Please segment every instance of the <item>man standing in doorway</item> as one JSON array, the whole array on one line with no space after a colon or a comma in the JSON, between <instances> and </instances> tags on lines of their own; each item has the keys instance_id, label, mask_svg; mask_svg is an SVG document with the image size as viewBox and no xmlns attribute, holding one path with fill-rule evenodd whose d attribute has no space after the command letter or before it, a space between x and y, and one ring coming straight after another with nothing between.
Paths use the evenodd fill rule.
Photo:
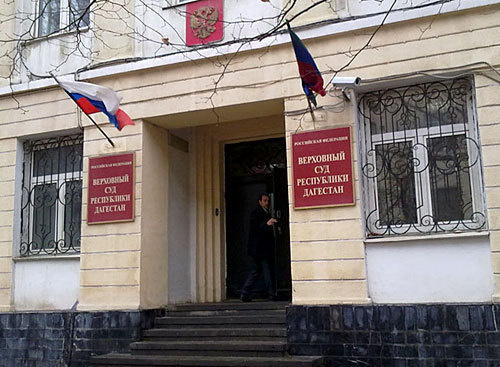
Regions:
<instances>
[{"instance_id":1,"label":"man standing in doorway","mask_svg":"<svg viewBox=\"0 0 500 367\"><path fill-rule=\"evenodd\" d=\"M271 276L270 265L274 255L274 236L273 225L277 223L276 219L272 217L269 211L270 197L268 194L264 193L259 196L257 208L253 210L250 216L250 225L248 247L248 254L254 259L255 267L248 276L243 286L241 293L241 300L244 302L250 302L252 289L261 274L263 274L267 292L270 300L277 300L276 293L273 281Z\"/></svg>"}]
</instances>

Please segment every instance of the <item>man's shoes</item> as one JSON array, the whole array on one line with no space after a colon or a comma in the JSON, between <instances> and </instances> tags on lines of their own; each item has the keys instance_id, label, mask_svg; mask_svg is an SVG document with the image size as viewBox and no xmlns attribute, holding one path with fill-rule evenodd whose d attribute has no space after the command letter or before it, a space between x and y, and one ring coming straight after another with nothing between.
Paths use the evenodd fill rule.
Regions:
<instances>
[{"instance_id":1,"label":"man's shoes","mask_svg":"<svg viewBox=\"0 0 500 367\"><path fill-rule=\"evenodd\" d=\"M242 302L251 302L252 300L250 296L248 295L242 294L240 298Z\"/></svg>"},{"instance_id":2,"label":"man's shoes","mask_svg":"<svg viewBox=\"0 0 500 367\"><path fill-rule=\"evenodd\" d=\"M268 297L269 301L277 301L279 300L278 296L274 295L269 295Z\"/></svg>"}]
</instances>

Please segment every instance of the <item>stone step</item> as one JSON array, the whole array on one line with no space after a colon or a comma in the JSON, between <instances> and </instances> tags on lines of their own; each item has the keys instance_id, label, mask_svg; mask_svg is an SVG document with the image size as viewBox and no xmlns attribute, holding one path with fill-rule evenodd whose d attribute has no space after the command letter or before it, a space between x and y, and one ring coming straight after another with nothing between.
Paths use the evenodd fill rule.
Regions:
<instances>
[{"instance_id":1,"label":"stone step","mask_svg":"<svg viewBox=\"0 0 500 367\"><path fill-rule=\"evenodd\" d=\"M143 339L130 345L131 354L111 354L92 358L92 366L99 367L166 366L231 367L323 367L323 359L319 357L291 357L287 353L285 309L287 302L253 302L247 303L235 302L234 303L190 304L169 306L166 311L166 316L156 318L155 328L143 331Z\"/></svg>"},{"instance_id":2,"label":"stone step","mask_svg":"<svg viewBox=\"0 0 500 367\"><path fill-rule=\"evenodd\" d=\"M183 310L167 310L166 316L171 317L195 317L218 316L245 316L266 315L285 316L285 309L264 309L260 310L248 309L237 309L219 310L216 309L212 310L193 310L189 311Z\"/></svg>"},{"instance_id":3,"label":"stone step","mask_svg":"<svg viewBox=\"0 0 500 367\"><path fill-rule=\"evenodd\" d=\"M215 311L244 310L285 310L286 306L288 306L290 302L247 302L236 301L232 302L207 303L195 304L182 304L170 305L166 307L166 311Z\"/></svg>"},{"instance_id":4,"label":"stone step","mask_svg":"<svg viewBox=\"0 0 500 367\"><path fill-rule=\"evenodd\" d=\"M188 339L195 338L199 338L203 339L208 338L212 340L216 338L282 338L286 337L286 331L285 327L276 327L268 328L256 327L238 328L160 328L145 330L143 334L144 338L173 338L177 339L182 338Z\"/></svg>"},{"instance_id":5,"label":"stone step","mask_svg":"<svg viewBox=\"0 0 500 367\"><path fill-rule=\"evenodd\" d=\"M153 356L141 355L119 354L108 354L108 355L93 357L91 361L93 367L139 367L162 366L172 366L211 367L320 367L324 365L322 357L289 357L291 356L270 358L262 357L235 357L183 356Z\"/></svg>"},{"instance_id":6,"label":"stone step","mask_svg":"<svg viewBox=\"0 0 500 367\"><path fill-rule=\"evenodd\" d=\"M216 316L194 317L185 316L183 317L161 317L156 319L155 323L156 327L160 326L164 328L172 326L177 327L186 326L191 327L195 325L198 327L216 327L220 328L243 327L253 327L257 326L266 328L270 325L285 325L285 315L267 315L242 316Z\"/></svg>"},{"instance_id":7,"label":"stone step","mask_svg":"<svg viewBox=\"0 0 500 367\"><path fill-rule=\"evenodd\" d=\"M284 356L286 351L286 340L278 341L270 341L228 340L222 343L218 341L206 340L208 341L143 341L131 343L130 348L132 354L151 355L173 355L196 356L221 356L278 357Z\"/></svg>"}]
</instances>

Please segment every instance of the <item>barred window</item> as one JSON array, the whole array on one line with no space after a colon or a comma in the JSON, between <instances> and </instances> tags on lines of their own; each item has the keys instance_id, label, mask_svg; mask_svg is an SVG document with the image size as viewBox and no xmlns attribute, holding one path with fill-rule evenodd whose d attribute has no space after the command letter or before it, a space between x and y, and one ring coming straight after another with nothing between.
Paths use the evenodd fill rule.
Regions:
<instances>
[{"instance_id":1,"label":"barred window","mask_svg":"<svg viewBox=\"0 0 500 367\"><path fill-rule=\"evenodd\" d=\"M80 252L80 239L82 192L82 173L83 135L76 136L67 136L45 140L27 141L24 145L21 237L20 256L71 253Z\"/></svg>"},{"instance_id":2,"label":"barred window","mask_svg":"<svg viewBox=\"0 0 500 367\"><path fill-rule=\"evenodd\" d=\"M437 82L368 93L360 97L359 104L362 146L361 166L367 237L477 230L485 229L486 221L482 194L480 152L473 110L472 88L469 79L461 79L448 82Z\"/></svg>"}]
</instances>

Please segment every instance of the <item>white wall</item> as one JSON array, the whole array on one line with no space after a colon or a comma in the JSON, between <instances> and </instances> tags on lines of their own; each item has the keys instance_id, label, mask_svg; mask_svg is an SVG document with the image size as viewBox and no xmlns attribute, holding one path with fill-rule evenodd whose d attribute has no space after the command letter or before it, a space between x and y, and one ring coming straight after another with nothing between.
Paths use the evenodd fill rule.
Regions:
<instances>
[{"instance_id":1,"label":"white wall","mask_svg":"<svg viewBox=\"0 0 500 367\"><path fill-rule=\"evenodd\" d=\"M49 41L39 40L26 43L24 47L23 54L30 71L35 74L45 76L50 72L57 68L59 74L64 74L73 73L78 69L88 64L92 46L92 39L89 31L81 34L78 40L78 45L73 34L69 35L61 35L55 36Z\"/></svg>"},{"instance_id":2,"label":"white wall","mask_svg":"<svg viewBox=\"0 0 500 367\"><path fill-rule=\"evenodd\" d=\"M135 8L135 13L138 18L144 20L135 24L137 32L144 35L145 40L138 37L136 43L136 49L140 56L146 56L168 54L180 49L187 49L191 47L183 47L186 39L186 5L166 9L167 1L148 0L137 4ZM271 29L275 22L271 18L277 15L281 6L281 0L271 0L271 4L255 0L250 7L247 0L232 0L225 3L223 11L224 27L224 41L236 38L252 37ZM161 44L161 38L160 34L167 37L173 46L166 46ZM142 26L147 23L147 27ZM186 57L185 61L190 60Z\"/></svg>"},{"instance_id":3,"label":"white wall","mask_svg":"<svg viewBox=\"0 0 500 367\"><path fill-rule=\"evenodd\" d=\"M189 141L189 148L190 152L184 152L169 145L168 158L169 156L168 213L168 299L169 304L181 303L190 301L192 294L191 290L192 284L192 268L196 263L195 259L191 257L191 248L194 247L191 234L192 228L192 212L191 208L194 204L193 199L196 195L191 191L190 158L193 147L190 141L190 135L188 130L179 131L173 130L173 134Z\"/></svg>"},{"instance_id":4,"label":"white wall","mask_svg":"<svg viewBox=\"0 0 500 367\"><path fill-rule=\"evenodd\" d=\"M76 69L85 66L90 62L89 58L92 48L92 35L90 31L84 30L80 32L71 32L63 34L55 34L45 38L36 39L35 32L34 16L38 2L31 0L21 0L16 2L16 11L18 15L18 20L16 24L16 31L22 40L26 42L20 44L20 50L25 60L25 65L18 63L17 68L21 70L21 80L25 82L31 79L29 73L33 73L37 75L48 76L48 71L54 71L57 67L57 74L61 74L74 73ZM29 72L26 70L25 66L29 68Z\"/></svg>"},{"instance_id":5,"label":"white wall","mask_svg":"<svg viewBox=\"0 0 500 367\"><path fill-rule=\"evenodd\" d=\"M14 304L15 310L59 310L70 309L78 299L80 282L79 281L80 262L78 257L74 258L42 259L19 260L15 263L14 276Z\"/></svg>"},{"instance_id":6,"label":"white wall","mask_svg":"<svg viewBox=\"0 0 500 367\"><path fill-rule=\"evenodd\" d=\"M493 284L490 246L488 237L461 238L434 239L415 241L372 243L366 243L367 267L367 276L370 296L375 303L478 302L492 302Z\"/></svg>"}]
</instances>

